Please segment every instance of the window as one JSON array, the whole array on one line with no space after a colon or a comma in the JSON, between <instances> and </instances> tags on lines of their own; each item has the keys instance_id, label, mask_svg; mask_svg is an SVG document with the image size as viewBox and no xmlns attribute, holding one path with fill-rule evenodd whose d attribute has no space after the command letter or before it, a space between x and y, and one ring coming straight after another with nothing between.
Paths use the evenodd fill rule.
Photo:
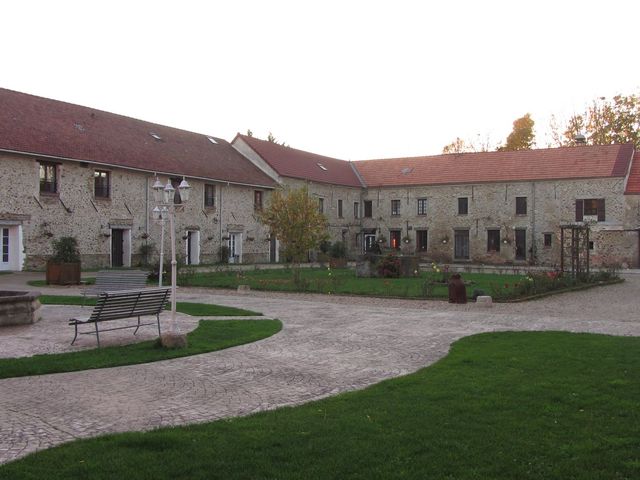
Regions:
<instances>
[{"instance_id":1,"label":"window","mask_svg":"<svg viewBox=\"0 0 640 480\"><path fill-rule=\"evenodd\" d=\"M364 217L367 218L372 218L372 201L368 200L367 200L365 201L364 202Z\"/></svg>"},{"instance_id":2,"label":"window","mask_svg":"<svg viewBox=\"0 0 640 480\"><path fill-rule=\"evenodd\" d=\"M469 230L456 230L454 234L454 259L469 259Z\"/></svg>"},{"instance_id":3,"label":"window","mask_svg":"<svg viewBox=\"0 0 640 480\"><path fill-rule=\"evenodd\" d=\"M97 198L110 198L110 172L106 171L98 170L94 170L94 196Z\"/></svg>"},{"instance_id":4,"label":"window","mask_svg":"<svg viewBox=\"0 0 640 480\"><path fill-rule=\"evenodd\" d=\"M580 199L576 200L576 221L583 221L585 216L591 217L600 221L605 221L605 199L601 198L602 199Z\"/></svg>"},{"instance_id":5,"label":"window","mask_svg":"<svg viewBox=\"0 0 640 480\"><path fill-rule=\"evenodd\" d=\"M399 249L401 245L401 230L390 230L390 248L395 249Z\"/></svg>"},{"instance_id":6,"label":"window","mask_svg":"<svg viewBox=\"0 0 640 480\"><path fill-rule=\"evenodd\" d=\"M324 198L320 198L322 197L318 198L318 210L320 213L324 213Z\"/></svg>"},{"instance_id":7,"label":"window","mask_svg":"<svg viewBox=\"0 0 640 480\"><path fill-rule=\"evenodd\" d=\"M500 252L500 229L491 229L487 231L487 252Z\"/></svg>"},{"instance_id":8,"label":"window","mask_svg":"<svg viewBox=\"0 0 640 480\"><path fill-rule=\"evenodd\" d=\"M360 215L359 210L359 202L354 202L354 219L358 219Z\"/></svg>"},{"instance_id":9,"label":"window","mask_svg":"<svg viewBox=\"0 0 640 480\"><path fill-rule=\"evenodd\" d=\"M254 193L254 211L258 211L262 210L263 206L263 192L259 190L255 190Z\"/></svg>"},{"instance_id":10,"label":"window","mask_svg":"<svg viewBox=\"0 0 640 480\"><path fill-rule=\"evenodd\" d=\"M527 213L527 197L516 197L516 215L526 215Z\"/></svg>"},{"instance_id":11,"label":"window","mask_svg":"<svg viewBox=\"0 0 640 480\"><path fill-rule=\"evenodd\" d=\"M209 184L204 184L204 206L210 208L215 207L215 185ZM254 194L254 203L255 201L255 192Z\"/></svg>"},{"instance_id":12,"label":"window","mask_svg":"<svg viewBox=\"0 0 640 480\"><path fill-rule=\"evenodd\" d=\"M339 198L337 202L338 218L343 218L343 201L340 199Z\"/></svg>"},{"instance_id":13,"label":"window","mask_svg":"<svg viewBox=\"0 0 640 480\"><path fill-rule=\"evenodd\" d=\"M425 198L419 198L417 202L417 207L418 211L417 212L418 215L426 215L427 213L427 199Z\"/></svg>"},{"instance_id":14,"label":"window","mask_svg":"<svg viewBox=\"0 0 640 480\"><path fill-rule=\"evenodd\" d=\"M391 200L391 215L395 216L399 216L400 214L400 200Z\"/></svg>"},{"instance_id":15,"label":"window","mask_svg":"<svg viewBox=\"0 0 640 480\"><path fill-rule=\"evenodd\" d=\"M39 172L40 186L40 193L49 193L54 194L58 192L57 177L57 165L52 163L40 162Z\"/></svg>"},{"instance_id":16,"label":"window","mask_svg":"<svg viewBox=\"0 0 640 480\"><path fill-rule=\"evenodd\" d=\"M458 214L461 215L467 215L468 213L468 197L461 197L459 198L458 199Z\"/></svg>"},{"instance_id":17,"label":"window","mask_svg":"<svg viewBox=\"0 0 640 480\"><path fill-rule=\"evenodd\" d=\"M544 247L551 247L552 245L552 234L550 233L545 233L543 234L544 240Z\"/></svg>"},{"instance_id":18,"label":"window","mask_svg":"<svg viewBox=\"0 0 640 480\"><path fill-rule=\"evenodd\" d=\"M1 229L2 233L1 241L2 245L2 262L4 263L8 263L9 261L9 228L3 228Z\"/></svg>"},{"instance_id":19,"label":"window","mask_svg":"<svg viewBox=\"0 0 640 480\"><path fill-rule=\"evenodd\" d=\"M417 230L416 233L416 250L422 252L423 252L427 251L428 239L428 231L426 230Z\"/></svg>"}]
</instances>

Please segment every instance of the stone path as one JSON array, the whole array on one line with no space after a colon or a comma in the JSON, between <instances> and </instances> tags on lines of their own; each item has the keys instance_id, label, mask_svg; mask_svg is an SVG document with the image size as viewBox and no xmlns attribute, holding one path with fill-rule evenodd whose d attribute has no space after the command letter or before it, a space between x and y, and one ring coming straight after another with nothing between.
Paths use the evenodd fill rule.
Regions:
<instances>
[{"instance_id":1,"label":"stone path","mask_svg":"<svg viewBox=\"0 0 640 480\"><path fill-rule=\"evenodd\" d=\"M640 336L639 300L640 276L633 275L624 284L567 294L524 304L495 305L492 309L482 309L473 304L461 306L435 302L253 292L248 295L198 289L180 289L179 300L214 303L256 310L283 321L284 328L279 334L255 343L208 354L143 365L70 373L0 380L0 463L10 461L35 451L76 439L114 432L151 429L156 427L206 421L311 401L341 392L362 388L385 379L413 372L442 358L455 340L474 333L503 330L566 330ZM15 332L11 335L0 334L0 351L24 352L25 344ZM64 319L67 307L47 307L46 318ZM21 282L25 277L1 275L0 287ZM54 348L43 337L33 343L44 350ZM194 320L183 317L184 326L195 325Z\"/></svg>"}]
</instances>

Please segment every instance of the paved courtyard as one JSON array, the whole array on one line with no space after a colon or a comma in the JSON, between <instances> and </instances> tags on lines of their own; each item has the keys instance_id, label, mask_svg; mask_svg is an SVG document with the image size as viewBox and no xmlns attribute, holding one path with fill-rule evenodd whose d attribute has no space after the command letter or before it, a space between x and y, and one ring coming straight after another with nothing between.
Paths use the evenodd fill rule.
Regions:
<instances>
[{"instance_id":1,"label":"paved courtyard","mask_svg":"<svg viewBox=\"0 0 640 480\"><path fill-rule=\"evenodd\" d=\"M488 309L471 304L453 305L438 301L418 301L253 292L245 296L228 291L181 288L178 300L228 305L263 312L267 318L280 318L284 326L280 333L256 343L196 356L141 365L70 373L0 380L0 464L38 450L76 439L110 433L208 421L307 402L349 390L360 389L385 379L409 373L431 364L446 355L451 343L464 336L482 332L508 330L557 330L640 336L640 275L633 274L623 284L556 296L522 304L500 304ZM79 312L77 307L45 306L43 322L29 327L0 329L0 356L22 356L46 352L68 350L72 332L65 320ZM0 289L23 287L30 274L0 275ZM194 327L198 319L182 315L180 321L185 331ZM47 293L77 294L75 288L47 289ZM94 344L95 338L86 335L78 342L86 348ZM102 339L108 341L109 332Z\"/></svg>"}]
</instances>

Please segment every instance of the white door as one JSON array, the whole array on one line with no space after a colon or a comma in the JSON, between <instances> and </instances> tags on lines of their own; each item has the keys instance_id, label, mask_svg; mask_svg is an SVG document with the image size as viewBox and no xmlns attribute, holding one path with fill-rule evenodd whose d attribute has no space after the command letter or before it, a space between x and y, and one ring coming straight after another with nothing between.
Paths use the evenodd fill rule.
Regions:
<instances>
[{"instance_id":1,"label":"white door","mask_svg":"<svg viewBox=\"0 0 640 480\"><path fill-rule=\"evenodd\" d=\"M0 270L10 270L10 242L9 227L2 227L0 230Z\"/></svg>"},{"instance_id":2,"label":"white door","mask_svg":"<svg viewBox=\"0 0 640 480\"><path fill-rule=\"evenodd\" d=\"M229 250L229 263L242 263L242 233L230 233L229 236L228 246Z\"/></svg>"},{"instance_id":3,"label":"white door","mask_svg":"<svg viewBox=\"0 0 640 480\"><path fill-rule=\"evenodd\" d=\"M186 261L188 265L198 265L200 262L199 256L200 256L200 231L187 231L186 250Z\"/></svg>"},{"instance_id":4,"label":"white door","mask_svg":"<svg viewBox=\"0 0 640 480\"><path fill-rule=\"evenodd\" d=\"M22 229L21 225L6 225L0 225L0 271L22 271L24 260Z\"/></svg>"}]
</instances>

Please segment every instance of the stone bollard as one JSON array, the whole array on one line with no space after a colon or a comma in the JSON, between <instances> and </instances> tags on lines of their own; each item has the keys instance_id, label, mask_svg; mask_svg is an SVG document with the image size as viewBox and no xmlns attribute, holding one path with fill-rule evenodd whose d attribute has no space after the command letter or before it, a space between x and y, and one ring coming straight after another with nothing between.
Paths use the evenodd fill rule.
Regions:
<instances>
[{"instance_id":1,"label":"stone bollard","mask_svg":"<svg viewBox=\"0 0 640 480\"><path fill-rule=\"evenodd\" d=\"M250 292L250 285L238 285L237 290L238 294L239 293L245 294Z\"/></svg>"},{"instance_id":2,"label":"stone bollard","mask_svg":"<svg viewBox=\"0 0 640 480\"><path fill-rule=\"evenodd\" d=\"M476 300L476 302L479 306L484 307L492 307L492 297L490 296L478 296Z\"/></svg>"}]
</instances>

